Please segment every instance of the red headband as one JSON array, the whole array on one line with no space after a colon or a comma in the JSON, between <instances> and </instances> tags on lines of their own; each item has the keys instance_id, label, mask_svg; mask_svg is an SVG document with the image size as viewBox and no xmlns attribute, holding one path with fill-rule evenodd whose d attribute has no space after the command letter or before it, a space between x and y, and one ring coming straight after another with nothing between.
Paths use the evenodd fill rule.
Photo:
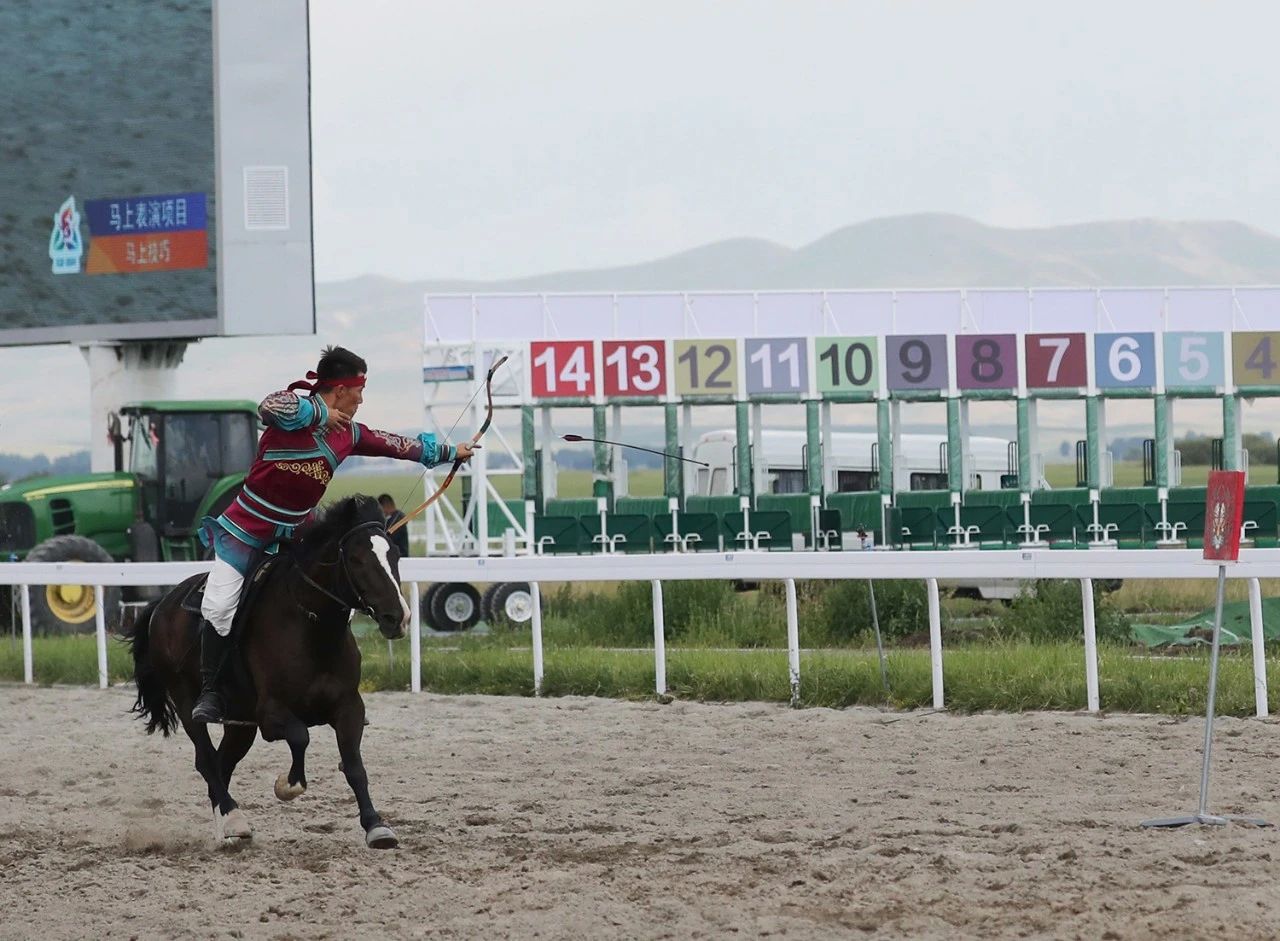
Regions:
<instances>
[{"instance_id":1,"label":"red headband","mask_svg":"<svg viewBox=\"0 0 1280 941\"><path fill-rule=\"evenodd\" d=\"M333 386L339 386L357 388L365 387L366 381L366 375L359 376L334 378L327 379L322 382L318 381L310 382L302 380L296 381L288 386L289 391L304 389L308 391L314 391ZM319 380L317 373L309 370L306 375L306 380Z\"/></svg>"}]
</instances>

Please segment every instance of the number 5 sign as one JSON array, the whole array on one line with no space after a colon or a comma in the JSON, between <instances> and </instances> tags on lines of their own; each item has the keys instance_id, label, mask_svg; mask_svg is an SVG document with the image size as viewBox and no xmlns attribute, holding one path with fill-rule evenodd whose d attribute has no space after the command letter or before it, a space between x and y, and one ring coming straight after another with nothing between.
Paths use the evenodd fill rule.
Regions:
<instances>
[{"instance_id":1,"label":"number 5 sign","mask_svg":"<svg viewBox=\"0 0 1280 941\"><path fill-rule=\"evenodd\" d=\"M1222 385L1225 379L1222 333L1172 332L1164 334L1164 354L1165 386L1169 389L1212 388Z\"/></svg>"},{"instance_id":2,"label":"number 5 sign","mask_svg":"<svg viewBox=\"0 0 1280 941\"><path fill-rule=\"evenodd\" d=\"M661 340L629 340L625 341L602 341L604 396L609 397L657 397L666 393L666 343Z\"/></svg>"},{"instance_id":3,"label":"number 5 sign","mask_svg":"<svg viewBox=\"0 0 1280 941\"><path fill-rule=\"evenodd\" d=\"M530 345L531 378L532 394L536 398L592 397L596 391L594 368L593 343L589 340L574 341L533 341Z\"/></svg>"}]
</instances>

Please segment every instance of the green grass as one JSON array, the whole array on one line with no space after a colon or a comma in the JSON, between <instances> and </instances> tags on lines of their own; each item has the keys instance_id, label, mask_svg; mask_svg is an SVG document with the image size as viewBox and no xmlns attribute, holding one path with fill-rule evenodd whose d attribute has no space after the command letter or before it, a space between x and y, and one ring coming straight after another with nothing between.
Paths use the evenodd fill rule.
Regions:
<instances>
[{"instance_id":1,"label":"green grass","mask_svg":"<svg viewBox=\"0 0 1280 941\"><path fill-rule=\"evenodd\" d=\"M957 712L1083 709L1086 697L1083 648L1080 643L1040 644L997 642L954 645L944 651L946 706ZM927 649L892 649L887 656L891 694L885 695L873 649L822 649L801 654L801 704L836 708L862 704L918 709L932 704L930 660ZM1100 686L1102 705L1107 711L1196 715L1204 712L1208 657L1202 653L1154 658L1136 655L1130 647L1100 646ZM667 688L674 697L693 700L787 702L790 697L787 657L784 649L729 650L668 647ZM510 635L483 643L450 638L424 644L422 670L424 689L447 694L533 695L532 652L526 636ZM652 651L546 645L544 695L590 695L635 700L653 698L655 670ZM41 684L93 684L97 682L94 637L36 638L33 650L36 681ZM362 638L364 691L403 690L409 686L408 643L395 642L390 660L386 641L377 637ZM1254 714L1252 664L1247 653L1227 652L1221 660L1218 711L1223 714L1245 716ZM0 639L0 680L18 681L22 678L21 644ZM108 647L111 682L126 682L132 674L126 646L113 639ZM1280 710L1280 664L1268 663L1271 710Z\"/></svg>"}]
</instances>

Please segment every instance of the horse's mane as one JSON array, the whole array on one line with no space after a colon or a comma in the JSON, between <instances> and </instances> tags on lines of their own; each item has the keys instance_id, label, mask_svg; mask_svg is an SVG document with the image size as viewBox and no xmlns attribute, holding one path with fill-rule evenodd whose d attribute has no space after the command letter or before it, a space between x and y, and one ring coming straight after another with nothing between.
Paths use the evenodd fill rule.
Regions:
<instances>
[{"instance_id":1,"label":"horse's mane","mask_svg":"<svg viewBox=\"0 0 1280 941\"><path fill-rule=\"evenodd\" d=\"M338 500L319 509L312 519L298 528L294 533L292 550L300 562L313 557L335 543L359 523L384 520L381 509L376 500L370 496L358 494Z\"/></svg>"}]
</instances>

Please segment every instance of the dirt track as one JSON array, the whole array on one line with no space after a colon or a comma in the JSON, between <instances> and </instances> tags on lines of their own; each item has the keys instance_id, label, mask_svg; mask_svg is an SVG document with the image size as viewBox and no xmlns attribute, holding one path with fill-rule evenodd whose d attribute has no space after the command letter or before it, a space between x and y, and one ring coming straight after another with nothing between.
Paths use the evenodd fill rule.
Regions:
<instances>
[{"instance_id":1,"label":"dirt track","mask_svg":"<svg viewBox=\"0 0 1280 941\"><path fill-rule=\"evenodd\" d=\"M270 784L288 762L284 744L255 745L232 787L257 833L239 852L217 849L188 740L150 738L127 716L128 690L34 689L0 685L0 937L540 937L544 938L871 937L1259 938L1280 936L1280 832L1240 827L1211 831L1146 832L1138 820L1195 808L1201 723L1148 717L888 715L872 711L789 710L763 705L629 704L598 700L372 695L365 753L376 803L404 841L400 851L366 851L329 730L315 730L309 765L310 791L291 806L276 803ZM1280 725L1227 719L1218 728L1213 809L1256 812L1280 822L1280 803L1273 787Z\"/></svg>"}]
</instances>

